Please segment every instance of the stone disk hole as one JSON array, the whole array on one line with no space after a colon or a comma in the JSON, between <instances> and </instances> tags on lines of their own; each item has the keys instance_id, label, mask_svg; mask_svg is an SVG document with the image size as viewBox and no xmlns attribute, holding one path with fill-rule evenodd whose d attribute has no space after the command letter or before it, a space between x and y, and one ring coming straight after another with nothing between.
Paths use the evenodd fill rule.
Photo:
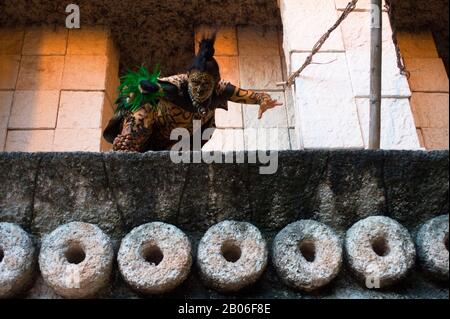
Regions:
<instances>
[{"instance_id":1,"label":"stone disk hole","mask_svg":"<svg viewBox=\"0 0 450 319\"><path fill-rule=\"evenodd\" d=\"M309 262L314 262L314 261L316 257L316 247L314 241L310 240L304 240L300 242L298 246L300 252L305 259Z\"/></svg>"},{"instance_id":2,"label":"stone disk hole","mask_svg":"<svg viewBox=\"0 0 450 319\"><path fill-rule=\"evenodd\" d=\"M221 250L222 256L229 262L234 263L238 261L241 257L242 251L241 253L241 248L233 241L225 241L222 245Z\"/></svg>"},{"instance_id":3,"label":"stone disk hole","mask_svg":"<svg viewBox=\"0 0 450 319\"><path fill-rule=\"evenodd\" d=\"M156 266L160 264L164 257L164 255L160 248L154 243L150 243L143 245L142 252L142 256L145 260L147 262Z\"/></svg>"},{"instance_id":4,"label":"stone disk hole","mask_svg":"<svg viewBox=\"0 0 450 319\"><path fill-rule=\"evenodd\" d=\"M85 260L86 256L86 254L84 250L79 243L74 243L69 246L64 255L67 260L70 264L79 264Z\"/></svg>"},{"instance_id":5,"label":"stone disk hole","mask_svg":"<svg viewBox=\"0 0 450 319\"><path fill-rule=\"evenodd\" d=\"M4 255L3 249L0 247L0 263L3 261Z\"/></svg>"},{"instance_id":6,"label":"stone disk hole","mask_svg":"<svg viewBox=\"0 0 450 319\"><path fill-rule=\"evenodd\" d=\"M379 256L382 257L389 255L390 251L389 245L388 242L384 236L382 237L378 237L373 240L371 244L372 246L373 251Z\"/></svg>"}]
</instances>

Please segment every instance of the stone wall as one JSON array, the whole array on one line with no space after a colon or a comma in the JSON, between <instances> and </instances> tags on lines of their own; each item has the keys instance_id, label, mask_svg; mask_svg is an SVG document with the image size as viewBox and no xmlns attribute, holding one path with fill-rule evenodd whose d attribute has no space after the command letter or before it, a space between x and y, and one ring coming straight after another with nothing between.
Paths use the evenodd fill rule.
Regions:
<instances>
[{"instance_id":1,"label":"stone wall","mask_svg":"<svg viewBox=\"0 0 450 319\"><path fill-rule=\"evenodd\" d=\"M297 124L297 133L305 148L368 148L370 61L370 16L368 2L361 1L355 12L351 13L341 25L335 30L314 59L315 64L309 65L295 83L295 97ZM386 149L416 149L420 147L409 102L411 94L407 79L401 75L397 67L395 50L392 40L392 32L387 13L383 12L383 78L382 125L381 148ZM316 42L335 22L349 1L337 1L322 0L313 2L305 0L280 0L280 6L284 32L284 48L289 73L298 69L303 63Z\"/></svg>"},{"instance_id":2,"label":"stone wall","mask_svg":"<svg viewBox=\"0 0 450 319\"><path fill-rule=\"evenodd\" d=\"M103 28L85 28L77 30L69 30L62 28L38 27L34 28L0 28L0 151L23 151L27 152L50 151L95 151L106 150L110 148L101 138L101 132L113 114L113 102L116 97L116 91L119 81L118 75L119 57L108 30Z\"/></svg>"},{"instance_id":3,"label":"stone wall","mask_svg":"<svg viewBox=\"0 0 450 319\"><path fill-rule=\"evenodd\" d=\"M421 143L421 145L430 150L437 149L449 149L449 82L443 61L439 56L434 39L431 32L400 32L398 35L399 46L407 68L410 73L409 83L412 91L411 104L416 126Z\"/></svg>"},{"instance_id":4,"label":"stone wall","mask_svg":"<svg viewBox=\"0 0 450 319\"><path fill-rule=\"evenodd\" d=\"M63 224L74 221L88 222L96 225L112 238L116 253L122 238L135 227L154 221L172 223L188 234L195 251L199 240L208 228L220 221L229 219L250 222L259 228L270 245L275 234L288 224L301 219L312 219L328 225L342 238L354 223L369 216L382 215L390 217L405 226L414 239L419 227L433 217L448 214L448 174L449 168L448 151L433 152L363 151L292 151L279 153L279 170L273 175L259 175L259 164L173 164L167 152L140 154L112 154L60 153L44 154L0 153L0 222L12 222L18 224L34 237L38 249L42 238ZM321 298L448 298L448 289L428 278L417 265L410 276L394 288L380 291L369 290L360 285L353 274L345 266L333 284L315 293L298 292L285 287L271 265L258 283L250 288L235 294L221 294L205 288L194 266L186 282L167 297L216 297ZM139 297L123 282L115 266L114 274L107 291L101 297ZM32 298L59 298L39 277L28 296Z\"/></svg>"},{"instance_id":5,"label":"stone wall","mask_svg":"<svg viewBox=\"0 0 450 319\"><path fill-rule=\"evenodd\" d=\"M267 92L284 105L267 111L261 120L257 119L259 106L234 103L230 102L228 111L220 109L216 111L216 129L210 141L204 146L203 150L234 151L265 149L283 150L298 149L296 138L294 133L295 123L293 103L287 99L285 89L276 84L286 79L286 68L281 46L282 35L277 28L245 27L234 27L220 28L216 42L216 59L220 66L222 78L245 89ZM207 34L210 29L206 27L197 27L196 32L196 44L200 41L202 34Z\"/></svg>"}]
</instances>

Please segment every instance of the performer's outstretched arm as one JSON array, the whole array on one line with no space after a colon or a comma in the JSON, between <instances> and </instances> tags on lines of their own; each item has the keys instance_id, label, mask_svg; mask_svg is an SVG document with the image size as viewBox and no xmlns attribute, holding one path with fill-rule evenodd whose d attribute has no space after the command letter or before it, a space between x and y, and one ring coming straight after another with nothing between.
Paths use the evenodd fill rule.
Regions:
<instances>
[{"instance_id":1,"label":"performer's outstretched arm","mask_svg":"<svg viewBox=\"0 0 450 319\"><path fill-rule=\"evenodd\" d=\"M258 119L261 119L264 112L265 112L269 109L273 108L277 106L281 106L283 104L276 100L272 99L269 94L260 92L256 92L249 90L242 89L234 86L230 84L227 88L227 90L229 93L229 100L236 103L251 104L259 104L260 106L258 114Z\"/></svg>"}]
</instances>

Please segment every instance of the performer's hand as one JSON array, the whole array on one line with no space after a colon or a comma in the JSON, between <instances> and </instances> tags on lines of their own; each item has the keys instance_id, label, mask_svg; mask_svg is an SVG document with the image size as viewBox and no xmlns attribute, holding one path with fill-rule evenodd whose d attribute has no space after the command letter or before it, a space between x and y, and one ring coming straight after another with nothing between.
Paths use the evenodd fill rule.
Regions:
<instances>
[{"instance_id":1,"label":"performer's hand","mask_svg":"<svg viewBox=\"0 0 450 319\"><path fill-rule=\"evenodd\" d=\"M261 119L263 114L268 110L278 106L282 106L283 104L271 98L270 95L267 94L260 106L258 114L258 119Z\"/></svg>"}]
</instances>

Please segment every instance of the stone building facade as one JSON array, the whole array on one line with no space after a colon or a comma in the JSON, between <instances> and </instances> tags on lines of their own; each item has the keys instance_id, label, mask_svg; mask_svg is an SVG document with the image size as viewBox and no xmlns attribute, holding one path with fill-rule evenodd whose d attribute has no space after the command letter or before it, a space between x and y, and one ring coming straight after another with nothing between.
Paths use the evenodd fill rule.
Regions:
<instances>
[{"instance_id":1,"label":"stone building facade","mask_svg":"<svg viewBox=\"0 0 450 319\"><path fill-rule=\"evenodd\" d=\"M268 111L260 122L256 118L257 106L230 104L228 111L217 110L217 129L205 150L227 150L339 148L364 149L368 146L369 90L369 1L360 1L357 8L331 36L309 66L290 89L280 86L293 71L301 65L317 40L335 21L347 4L348 0L283 0L278 2L280 22L258 27L252 24L222 27L219 32L216 55L224 78L245 88L268 92L284 104L281 108ZM82 25L81 29L65 29L60 26L44 27L14 26L0 27L0 151L107 151L112 147L101 138L101 132L113 112L120 71L135 65L124 65L129 59L123 56L121 39L113 36L109 25L102 27L88 27ZM448 76L430 31L424 29L417 32L399 32L398 37L401 51L411 75L409 79L401 74L398 68L389 19L386 11L383 15L383 59L382 149L448 149ZM197 26L192 29L192 55L201 33L206 27Z\"/></svg>"}]
</instances>

